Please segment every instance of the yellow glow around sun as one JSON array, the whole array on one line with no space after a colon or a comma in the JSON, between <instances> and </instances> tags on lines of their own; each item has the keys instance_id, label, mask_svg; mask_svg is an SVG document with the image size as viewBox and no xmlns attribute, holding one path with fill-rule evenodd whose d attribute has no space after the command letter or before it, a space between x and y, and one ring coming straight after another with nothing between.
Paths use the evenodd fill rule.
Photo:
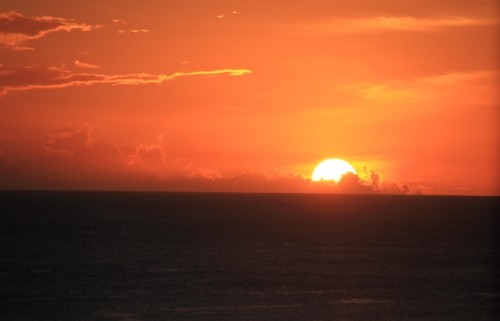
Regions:
<instances>
[{"instance_id":1,"label":"yellow glow around sun","mask_svg":"<svg viewBox=\"0 0 500 321\"><path fill-rule=\"evenodd\" d=\"M356 174L355 170L349 163L345 161L340 159L336 159L332 158L323 161L317 165L312 174L312 181L330 181L339 182L343 175L349 172Z\"/></svg>"}]
</instances>

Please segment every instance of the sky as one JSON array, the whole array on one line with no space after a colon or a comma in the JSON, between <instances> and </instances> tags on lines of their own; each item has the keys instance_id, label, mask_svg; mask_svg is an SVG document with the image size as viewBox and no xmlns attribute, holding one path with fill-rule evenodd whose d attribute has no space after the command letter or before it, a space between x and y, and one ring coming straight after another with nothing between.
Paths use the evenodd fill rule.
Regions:
<instances>
[{"instance_id":1,"label":"sky","mask_svg":"<svg viewBox=\"0 0 500 321\"><path fill-rule=\"evenodd\" d=\"M267 1L259 0L180 1L160 0L111 0L63 1L1 0L0 5L0 189L213 191L232 192L340 192L475 195L500 195L500 58L500 6L496 0L354 0L350 1L330 0ZM358 175L346 175L339 184L313 183L310 178L316 165L326 158L342 158L354 166Z\"/></svg>"}]
</instances>

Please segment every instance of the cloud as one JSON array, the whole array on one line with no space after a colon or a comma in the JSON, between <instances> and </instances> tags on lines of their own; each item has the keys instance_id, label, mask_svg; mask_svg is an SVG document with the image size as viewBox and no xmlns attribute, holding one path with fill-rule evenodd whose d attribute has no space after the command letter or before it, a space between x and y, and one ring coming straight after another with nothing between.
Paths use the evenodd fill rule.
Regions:
<instances>
[{"instance_id":1,"label":"cloud","mask_svg":"<svg viewBox=\"0 0 500 321\"><path fill-rule=\"evenodd\" d=\"M158 136L155 142L120 146L110 141L94 140L94 127L86 123L81 129L65 128L47 135L40 149L33 145L28 149L19 150L15 141L0 140L0 179L0 189L10 188L65 189L157 190L166 191L254 192L329 193L406 193L404 189L395 185L391 189L372 181L366 181L353 174L346 174L339 183L314 183L308 178L298 173L247 172L232 174L222 174L216 169L206 168L187 159L171 155L168 151L168 146L164 141L162 135Z\"/></svg>"},{"instance_id":2,"label":"cloud","mask_svg":"<svg viewBox=\"0 0 500 321\"><path fill-rule=\"evenodd\" d=\"M86 69L97 69L102 67L100 66L83 62L79 60L75 60L74 63L75 66Z\"/></svg>"},{"instance_id":3,"label":"cloud","mask_svg":"<svg viewBox=\"0 0 500 321\"><path fill-rule=\"evenodd\" d=\"M480 70L482 71L462 72L455 72L425 77L417 78L414 83L427 86L431 85L446 86L460 86L464 84L468 84L481 85L486 84L491 82L491 80L496 81L500 80L500 72L491 70Z\"/></svg>"},{"instance_id":4,"label":"cloud","mask_svg":"<svg viewBox=\"0 0 500 321\"><path fill-rule=\"evenodd\" d=\"M96 142L93 138L93 127L89 124L85 124L81 129L64 128L55 133L49 134L42 148L52 160L61 163L63 168L79 169L97 177L98 173L118 171L123 177L148 177L152 182L161 181L168 182L180 179L197 180L195 179L212 180L223 177L216 171L197 166L189 160L169 157L163 139L159 134L155 143L141 143L135 146L129 145L119 146L113 142L101 140Z\"/></svg>"},{"instance_id":5,"label":"cloud","mask_svg":"<svg viewBox=\"0 0 500 321\"><path fill-rule=\"evenodd\" d=\"M130 30L119 29L117 32L120 34L137 34L144 33L148 33L151 31L148 29L128 29Z\"/></svg>"},{"instance_id":6,"label":"cloud","mask_svg":"<svg viewBox=\"0 0 500 321\"><path fill-rule=\"evenodd\" d=\"M128 34L126 35L145 33L149 33L150 31L149 29L143 28L137 28L133 29L119 29L118 28L117 33L122 34ZM124 26L128 24L128 22L124 20L120 19L112 19L111 22L116 25L120 25Z\"/></svg>"},{"instance_id":7,"label":"cloud","mask_svg":"<svg viewBox=\"0 0 500 321\"><path fill-rule=\"evenodd\" d=\"M156 171L159 176L164 175L166 164L167 164L166 153L164 146L162 144L162 136L160 135L157 142L154 144L148 144L142 143L135 147L127 145L120 147L120 153L128 166L133 167L146 169Z\"/></svg>"},{"instance_id":8,"label":"cloud","mask_svg":"<svg viewBox=\"0 0 500 321\"><path fill-rule=\"evenodd\" d=\"M76 154L81 154L90 149L91 147L91 141L92 125L86 124L83 128L78 130L74 130L70 128L63 129L56 133L50 134L44 147L49 151L56 153L62 153L68 155L74 156Z\"/></svg>"},{"instance_id":9,"label":"cloud","mask_svg":"<svg viewBox=\"0 0 500 321\"><path fill-rule=\"evenodd\" d=\"M187 191L240 192L303 193L393 194L417 194L423 192L423 188L383 180L382 175L366 167L357 175L348 172L339 182L311 182L310 178L298 173L268 172L259 171L224 174L215 169L205 167L179 155L172 155L161 134L152 142L144 142L134 145L119 145L111 141L94 139L94 127L88 123L79 128L63 128L47 135L44 139L21 143L11 139L0 139L0 189L13 188L56 188L132 190Z\"/></svg>"},{"instance_id":10,"label":"cloud","mask_svg":"<svg viewBox=\"0 0 500 321\"><path fill-rule=\"evenodd\" d=\"M136 152L137 159L140 160L140 164L146 167L151 168L162 168L164 165L165 154L163 150L160 146L149 146L141 144L137 149Z\"/></svg>"},{"instance_id":11,"label":"cloud","mask_svg":"<svg viewBox=\"0 0 500 321\"><path fill-rule=\"evenodd\" d=\"M370 194L375 193L378 191L369 185L363 182L358 175L349 172L344 174L338 183L328 182L322 182L316 183L313 187L316 192L338 193L357 194Z\"/></svg>"},{"instance_id":12,"label":"cloud","mask_svg":"<svg viewBox=\"0 0 500 321\"><path fill-rule=\"evenodd\" d=\"M89 31L100 27L100 26L78 23L70 19L48 16L27 17L22 14L15 11L6 12L0 13L0 46L13 50L34 50L33 48L23 45L28 41L41 38L51 33L62 31L70 32L74 30Z\"/></svg>"},{"instance_id":13,"label":"cloud","mask_svg":"<svg viewBox=\"0 0 500 321\"><path fill-rule=\"evenodd\" d=\"M53 89L80 86L88 86L100 84L117 85L132 85L161 84L167 81L182 77L193 76L215 76L219 75L240 76L251 73L251 71L246 69L223 69L204 71L178 72L171 74L158 74L142 73L114 75L99 73L76 73L60 67L31 67L9 68L0 65L0 96L16 91L26 91L36 89Z\"/></svg>"},{"instance_id":14,"label":"cloud","mask_svg":"<svg viewBox=\"0 0 500 321\"><path fill-rule=\"evenodd\" d=\"M500 92L498 85L500 81L500 71L475 71L471 72L457 72L444 74L428 77L419 78L409 84L412 91L416 94L432 99L439 97L443 103L450 102L455 102L460 104L487 105L497 102Z\"/></svg>"},{"instance_id":15,"label":"cloud","mask_svg":"<svg viewBox=\"0 0 500 321\"><path fill-rule=\"evenodd\" d=\"M150 30L146 29L132 29L128 31L131 33L146 33L150 32Z\"/></svg>"},{"instance_id":16,"label":"cloud","mask_svg":"<svg viewBox=\"0 0 500 321\"><path fill-rule=\"evenodd\" d=\"M483 19L460 16L453 16L429 18L405 16L375 16L376 17L341 18L320 23L316 23L305 26L302 31L320 33L372 33L392 31L419 32L426 32L450 28L461 27L482 26L495 25L499 24L499 20L487 19Z\"/></svg>"},{"instance_id":17,"label":"cloud","mask_svg":"<svg viewBox=\"0 0 500 321\"><path fill-rule=\"evenodd\" d=\"M381 179L379 174L372 170L373 171L370 171L371 186L376 189L380 186L380 179Z\"/></svg>"},{"instance_id":18,"label":"cloud","mask_svg":"<svg viewBox=\"0 0 500 321\"><path fill-rule=\"evenodd\" d=\"M365 186L370 186L371 190L376 193L383 194L396 194L417 195L424 194L425 189L421 186L406 183L400 184L393 182L384 180L381 174L374 170L364 167L361 175L364 176L362 180ZM432 195L433 190L430 190Z\"/></svg>"},{"instance_id":19,"label":"cloud","mask_svg":"<svg viewBox=\"0 0 500 321\"><path fill-rule=\"evenodd\" d=\"M490 104L496 100L500 93L498 86L500 79L500 72L492 70L487 71L456 72L422 77L409 80L397 80L375 83L355 83L338 87L339 91L349 92L368 101L383 103L394 103L407 105L414 102L423 103L436 102L437 101L447 105L451 103L463 104L484 105ZM431 107L435 105L427 104Z\"/></svg>"},{"instance_id":20,"label":"cloud","mask_svg":"<svg viewBox=\"0 0 500 321\"><path fill-rule=\"evenodd\" d=\"M217 14L216 18L221 19L225 18L227 15L224 13L222 13L218 15ZM240 15L240 12L236 10L234 10L229 13L232 15Z\"/></svg>"}]
</instances>

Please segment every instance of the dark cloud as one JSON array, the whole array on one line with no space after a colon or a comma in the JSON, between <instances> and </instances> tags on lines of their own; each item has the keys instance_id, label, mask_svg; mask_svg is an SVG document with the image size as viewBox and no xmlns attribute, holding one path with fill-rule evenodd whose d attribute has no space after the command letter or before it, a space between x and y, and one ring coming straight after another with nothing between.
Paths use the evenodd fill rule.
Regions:
<instances>
[{"instance_id":1,"label":"dark cloud","mask_svg":"<svg viewBox=\"0 0 500 321\"><path fill-rule=\"evenodd\" d=\"M49 85L54 85L61 81L60 79L64 78L69 73L63 69L54 67L48 67L50 68L33 66L21 67L8 67L0 65L0 83L3 90L19 88L36 85L40 85L44 84Z\"/></svg>"},{"instance_id":2,"label":"dark cloud","mask_svg":"<svg viewBox=\"0 0 500 321\"><path fill-rule=\"evenodd\" d=\"M378 189L380 185L380 175L374 171L373 170L371 171L370 172L371 185L374 189Z\"/></svg>"},{"instance_id":3,"label":"dark cloud","mask_svg":"<svg viewBox=\"0 0 500 321\"><path fill-rule=\"evenodd\" d=\"M156 145L150 146L141 144L136 150L136 154L135 155L140 165L149 168L153 168L162 169L165 165L165 156L164 149L160 146Z\"/></svg>"},{"instance_id":4,"label":"dark cloud","mask_svg":"<svg viewBox=\"0 0 500 321\"><path fill-rule=\"evenodd\" d=\"M359 176L350 172L348 172L342 176L338 183L328 181L324 182L317 182L311 185L312 191L320 193L335 193L358 194L369 194L378 193L377 189L361 180Z\"/></svg>"},{"instance_id":5,"label":"dark cloud","mask_svg":"<svg viewBox=\"0 0 500 321\"><path fill-rule=\"evenodd\" d=\"M424 194L424 193L423 189L417 186L412 186L408 184L402 184L402 185L395 183L387 183L382 186L379 189L380 192L386 194L398 194L415 195Z\"/></svg>"},{"instance_id":6,"label":"dark cloud","mask_svg":"<svg viewBox=\"0 0 500 321\"><path fill-rule=\"evenodd\" d=\"M296 173L279 173L249 172L232 175L223 175L216 170L204 168L187 159L173 158L169 153L160 134L154 143L142 143L135 146L130 145L118 146L112 142L100 140L96 141L93 137L93 128L89 123L78 129L66 128L48 135L38 150L31 148L32 152L22 155L9 155L9 148L4 148L0 140L0 188L73 189L149 190L178 191L197 191L283 193L336 193L359 194L387 193L396 194L414 194L416 190L407 185L398 185L381 182L380 175L371 170L371 178L366 183L357 175L350 173L345 174L338 183L330 182L313 182L308 178Z\"/></svg>"},{"instance_id":7,"label":"dark cloud","mask_svg":"<svg viewBox=\"0 0 500 321\"><path fill-rule=\"evenodd\" d=\"M87 123L83 128L78 130L74 130L69 128L64 129L54 134L50 134L47 142L45 145L46 149L52 152L59 152L66 153L72 155L85 153L86 151L90 150L91 138L92 127Z\"/></svg>"},{"instance_id":8,"label":"dark cloud","mask_svg":"<svg viewBox=\"0 0 500 321\"><path fill-rule=\"evenodd\" d=\"M51 33L61 31L69 32L74 30L87 31L100 27L82 23L78 23L70 19L64 18L47 16L29 17L15 11L6 12L0 13L0 46L14 50L33 50L33 48L23 45L28 41L41 38Z\"/></svg>"}]
</instances>

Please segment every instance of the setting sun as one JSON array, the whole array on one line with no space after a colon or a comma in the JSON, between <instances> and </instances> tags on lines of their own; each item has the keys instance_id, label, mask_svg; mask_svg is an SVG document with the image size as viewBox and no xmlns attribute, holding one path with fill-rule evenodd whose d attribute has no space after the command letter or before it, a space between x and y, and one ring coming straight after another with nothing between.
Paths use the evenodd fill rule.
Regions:
<instances>
[{"instance_id":1,"label":"setting sun","mask_svg":"<svg viewBox=\"0 0 500 321\"><path fill-rule=\"evenodd\" d=\"M120 0L58 1L0 0L0 190L139 190L201 192L308 193L325 192L382 193L473 195L500 195L499 136L500 61L498 57L498 0L468 1L329 0L284 2L276 1L148 1ZM329 161L313 173L314 167L331 156L353 162ZM353 164L359 175L342 180L343 173L354 172ZM311 179L334 184L311 184Z\"/></svg>"},{"instance_id":2,"label":"setting sun","mask_svg":"<svg viewBox=\"0 0 500 321\"><path fill-rule=\"evenodd\" d=\"M356 174L355 169L347 162L343 160L339 159L327 159L318 164L314 170L312 176L312 181L330 181L339 182L342 176L349 172Z\"/></svg>"},{"instance_id":3,"label":"setting sun","mask_svg":"<svg viewBox=\"0 0 500 321\"><path fill-rule=\"evenodd\" d=\"M8 263L1 266L0 302L2 306L0 321L91 320L328 320L333 319L383 321L405 317L409 320L494 320L500 306L498 263L497 225L500 202L500 14L500 0L304 0L282 1L256 0L64 0L0 0L0 246Z\"/></svg>"}]
</instances>

